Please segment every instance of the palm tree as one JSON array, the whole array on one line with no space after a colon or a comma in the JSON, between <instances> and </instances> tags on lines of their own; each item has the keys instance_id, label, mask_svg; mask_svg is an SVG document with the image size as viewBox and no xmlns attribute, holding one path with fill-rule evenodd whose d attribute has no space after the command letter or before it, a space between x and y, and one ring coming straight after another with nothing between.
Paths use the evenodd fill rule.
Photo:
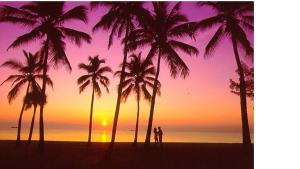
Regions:
<instances>
[{"instance_id":1,"label":"palm tree","mask_svg":"<svg viewBox=\"0 0 300 169\"><path fill-rule=\"evenodd\" d=\"M209 29L215 27L219 27L215 33L208 43L205 49L205 57L210 56L215 49L215 48L219 43L221 39L228 37L231 41L239 74L240 84L240 96L241 112L242 120L243 140L243 144L247 147L251 147L251 141L247 113L246 90L244 72L240 58L239 54L238 45L240 50L243 50L249 56L253 56L253 49L249 40L248 39L245 30L254 31L253 20L254 22L253 9L254 7L253 2L199 2L198 4L201 6L205 5L211 7L216 13L216 15L203 20L198 23L197 28L201 30Z\"/></svg>"},{"instance_id":2,"label":"palm tree","mask_svg":"<svg viewBox=\"0 0 300 169\"><path fill-rule=\"evenodd\" d=\"M91 2L91 8L93 9L99 6L105 6L109 8L109 11L105 14L102 17L95 25L93 28L94 32L100 29L111 30L109 37L108 49L112 45L114 36L120 38L125 31L124 40L125 38L124 45L124 53L120 78L118 90L117 102L115 111L112 132L111 142L106 154L106 157L109 158L113 149L116 134L118 118L119 114L121 99L121 94L122 90L121 87L125 78L124 74L125 70L125 65L127 61L127 55L128 51L127 46L128 45L127 38L129 34L135 27L134 23L140 21L146 11L143 7L143 2Z\"/></svg>"},{"instance_id":3,"label":"palm tree","mask_svg":"<svg viewBox=\"0 0 300 169\"><path fill-rule=\"evenodd\" d=\"M7 22L15 24L20 24L24 26L32 28L30 32L20 36L10 45L8 49L19 46L38 39L41 40L42 44L41 50L42 52L43 79L42 88L42 92L45 96L46 89L46 85L48 62L49 61L55 65L63 64L67 65L67 69L71 70L71 66L65 53L65 38L69 39L77 45L80 46L83 40L88 43L91 43L91 38L88 34L69 28L63 26L67 21L71 21L78 20L87 23L87 16L86 14L87 10L85 6L77 6L67 11L64 11L65 2L32 2L17 8L9 6L3 6L0 11L1 19L0 17L0 22ZM43 151L44 139L44 124L43 117L44 107L43 103L40 107L40 132L39 147L41 151ZM51 58L48 56L52 56Z\"/></svg>"},{"instance_id":4,"label":"palm tree","mask_svg":"<svg viewBox=\"0 0 300 169\"><path fill-rule=\"evenodd\" d=\"M136 147L137 143L138 132L139 120L140 100L141 96L141 92L146 100L150 102L151 98L151 95L147 88L152 88L153 90L154 84L155 68L150 60L142 60L140 52L139 55L133 54L129 56L131 58L130 62L126 64L125 79L123 83L122 90L122 98L125 103L127 101L126 100L130 94L134 92L136 94L137 106L137 113L135 130L135 134L133 146ZM122 71L118 71L114 74L120 76L121 72ZM160 84L159 82L158 89L158 93L160 96Z\"/></svg>"},{"instance_id":5,"label":"palm tree","mask_svg":"<svg viewBox=\"0 0 300 169\"><path fill-rule=\"evenodd\" d=\"M24 101L26 105L25 108L26 110L31 108L33 106L34 109L32 118L30 128L30 130L28 138L27 145L30 145L33 131L35 119L36 111L38 105L46 104L46 96L42 94L41 89L39 85L35 85L32 87L32 91L31 91L25 96ZM48 80L48 84L52 86L50 87L53 87L53 83L49 77Z\"/></svg>"},{"instance_id":6,"label":"palm tree","mask_svg":"<svg viewBox=\"0 0 300 169\"><path fill-rule=\"evenodd\" d=\"M187 22L188 20L186 16L180 13L181 6L181 2L176 3L176 5L168 12L168 7L169 3L165 2L152 2L154 10L154 14L148 13L141 24L141 28L134 30L129 36L129 42L128 47L130 50L134 50L140 47L147 45L151 46L147 59L151 60L154 56L158 56L157 65L157 69L155 77L152 97L148 123L147 133L145 141L145 146L149 146L151 136L156 94L157 93L158 79L160 71L160 63L162 58L166 61L169 67L171 75L174 79L179 73L184 79L189 73L189 69L181 58L176 51L177 50L181 51L189 55L198 55L198 49L177 39L189 36L193 38L194 34L193 28L194 22Z\"/></svg>"},{"instance_id":7,"label":"palm tree","mask_svg":"<svg viewBox=\"0 0 300 169\"><path fill-rule=\"evenodd\" d=\"M23 53L26 59L25 64L20 62L16 60L9 60L3 63L2 66L8 67L14 70L18 71L19 74L10 75L1 85L2 85L7 82L12 82L12 88L9 92L7 96L9 103L10 103L16 98L20 91L23 86L27 84L26 92L25 96L27 95L33 86L37 85L36 79L38 78L41 79L41 75L36 74L41 71L40 66L40 64L38 60L39 58L39 53L34 53L36 54L29 53L23 50ZM16 145L18 146L20 143L20 139L22 120L23 114L25 107L25 102L23 102L23 103L19 117L18 124L17 136Z\"/></svg>"},{"instance_id":8,"label":"palm tree","mask_svg":"<svg viewBox=\"0 0 300 169\"><path fill-rule=\"evenodd\" d=\"M97 54L97 56L91 57L90 55L89 60L89 64L87 65L83 63L79 64L79 68L85 70L88 74L83 75L79 77L77 81L78 85L80 85L79 89L79 93L80 93L85 90L88 85L91 85L92 89L92 95L90 112L89 129L88 141L88 145L90 145L91 140L92 124L93 108L94 100L94 95L95 91L96 93L99 98L102 94L100 87L100 84L106 88L107 93L109 92L108 87L109 83L109 79L105 76L103 74L108 72L112 73L112 69L110 67L106 66L102 66L100 65L105 63L105 59L99 59Z\"/></svg>"}]
</instances>

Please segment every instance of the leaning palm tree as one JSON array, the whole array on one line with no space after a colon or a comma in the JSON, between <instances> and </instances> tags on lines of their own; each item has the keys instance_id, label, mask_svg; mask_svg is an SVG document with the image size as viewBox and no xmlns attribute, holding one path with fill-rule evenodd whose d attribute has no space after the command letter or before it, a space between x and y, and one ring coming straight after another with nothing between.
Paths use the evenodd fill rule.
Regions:
<instances>
[{"instance_id":1,"label":"leaning palm tree","mask_svg":"<svg viewBox=\"0 0 300 169\"><path fill-rule=\"evenodd\" d=\"M35 121L36 110L38 105L46 104L46 97L41 91L41 89L39 85L33 85L32 90L25 96L24 100L25 104L26 104L25 109L30 109L33 105L33 114L30 126L30 129L28 138L27 145L30 145L32 137L33 130ZM53 87L53 83L49 77L47 83Z\"/></svg>"},{"instance_id":2,"label":"leaning palm tree","mask_svg":"<svg viewBox=\"0 0 300 169\"><path fill-rule=\"evenodd\" d=\"M111 142L106 154L106 157L110 157L114 144L116 135L117 125L119 114L121 99L121 93L122 91L120 86L122 86L125 76L124 74L125 70L125 64L127 61L128 45L127 38L130 32L134 29L135 25L134 22L142 20L143 16L146 11L143 7L143 2L91 2L91 8L93 9L99 6L104 6L109 8L109 11L105 14L102 17L95 25L93 28L94 32L100 29L111 30L109 37L108 49L112 45L114 36L117 36L119 39L125 32L124 39L125 39L123 52L124 52L121 72L118 90L118 93L116 106L112 131Z\"/></svg>"},{"instance_id":3,"label":"leaning palm tree","mask_svg":"<svg viewBox=\"0 0 300 169\"><path fill-rule=\"evenodd\" d=\"M240 83L240 96L241 112L242 120L243 140L243 144L248 147L251 146L251 141L247 113L246 88L245 81L244 72L239 54L239 49L244 51L249 56L253 56L253 49L250 42L247 37L246 30L253 31L254 29L253 23L254 19L253 12L253 2L199 2L198 4L201 6L205 5L211 7L216 13L216 15L203 20L198 23L197 28L201 30L204 30L212 28L217 27L216 32L208 43L205 49L205 53L204 57L210 56L215 49L218 45L221 39L225 38L229 38L232 44L233 49L236 62L238 68Z\"/></svg>"},{"instance_id":4,"label":"leaning palm tree","mask_svg":"<svg viewBox=\"0 0 300 169\"><path fill-rule=\"evenodd\" d=\"M65 53L65 41L66 37L80 47L82 41L91 42L91 38L88 34L70 28L64 27L64 24L69 21L79 20L87 24L87 9L83 6L77 6L67 11L64 11L65 2L32 2L17 8L9 6L3 6L0 10L0 22L7 22L32 28L30 32L20 36L8 47L10 48L17 47L32 41L39 40L43 43L41 48L42 54L42 59L43 73L42 93L46 94L46 83L49 61L55 65L63 64L66 65L69 70L71 70L71 66ZM40 125L40 133L39 146L41 151L43 151L44 139L44 123L43 118L44 106L43 103L40 107L40 117L39 121Z\"/></svg>"},{"instance_id":5,"label":"leaning palm tree","mask_svg":"<svg viewBox=\"0 0 300 169\"><path fill-rule=\"evenodd\" d=\"M137 113L135 131L135 135L133 145L135 148L137 144L138 133L139 123L139 115L140 105L141 93L142 93L145 99L150 102L151 98L151 95L147 88L149 88L153 89L154 85L155 68L152 63L151 60L143 60L141 57L141 53L139 53L139 55L134 54L130 55L131 60L130 61L130 62L126 64L125 79L122 88L122 98L125 103L128 97L131 93L135 93L137 102ZM160 96L160 82L158 85L158 93ZM114 74L120 76L121 72L122 71L118 71Z\"/></svg>"},{"instance_id":6,"label":"leaning palm tree","mask_svg":"<svg viewBox=\"0 0 300 169\"><path fill-rule=\"evenodd\" d=\"M152 46L146 59L153 59L154 55L158 57L155 77L150 110L148 124L147 133L145 141L145 146L149 146L151 136L155 102L158 86L158 79L160 71L160 63L162 58L166 61L169 67L171 75L174 79L179 73L184 79L189 73L189 69L179 55L176 50L181 51L189 55L198 55L198 49L190 45L178 40L184 37L193 37L194 35L193 22L187 22L188 20L186 16L180 13L181 6L181 2L176 3L174 7L169 12L168 7L169 3L165 2L152 2L154 10L154 14L148 13L141 24L141 28L134 30L129 36L129 42L128 46L130 50L134 50L140 47L147 45Z\"/></svg>"},{"instance_id":7,"label":"leaning palm tree","mask_svg":"<svg viewBox=\"0 0 300 169\"><path fill-rule=\"evenodd\" d=\"M41 76L42 75L36 74L41 71L40 67L39 58L39 53L34 53L36 54L29 53L23 50L23 53L26 59L25 64L20 62L16 60L9 60L3 63L2 66L8 67L14 70L18 71L19 74L10 75L1 85L2 85L7 82L12 82L12 88L9 92L7 96L9 103L10 103L16 98L20 91L23 86L27 84L27 86L25 96L27 95L33 86L37 85L36 79L39 78L40 80ZM18 124L17 136L16 145L20 145L20 139L22 120L23 114L25 107L25 102L23 102L23 103L19 117Z\"/></svg>"},{"instance_id":8,"label":"leaning palm tree","mask_svg":"<svg viewBox=\"0 0 300 169\"><path fill-rule=\"evenodd\" d=\"M79 77L77 81L78 85L80 85L79 90L80 93L85 90L88 85L91 85L92 89L92 95L90 111L89 128L88 141L88 145L90 145L91 141L92 123L93 109L94 99L94 95L95 91L96 93L99 98L102 94L100 87L100 84L106 88L107 93L109 92L108 88L109 82L109 78L102 74L109 72L112 73L112 69L110 67L106 66L102 66L100 65L105 63L105 59L99 59L97 54L97 56L91 57L90 55L89 60L89 64L85 64L83 63L79 64L79 68L85 70L88 74L83 75Z\"/></svg>"}]
</instances>

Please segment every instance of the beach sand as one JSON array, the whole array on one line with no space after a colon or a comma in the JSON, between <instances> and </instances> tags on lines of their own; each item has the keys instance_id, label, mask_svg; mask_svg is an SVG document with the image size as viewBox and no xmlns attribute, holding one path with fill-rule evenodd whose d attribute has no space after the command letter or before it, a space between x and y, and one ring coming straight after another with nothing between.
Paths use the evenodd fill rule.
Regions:
<instances>
[{"instance_id":1,"label":"beach sand","mask_svg":"<svg viewBox=\"0 0 300 169\"><path fill-rule=\"evenodd\" d=\"M132 147L132 143L116 143L112 156L110 160L104 160L103 155L109 143L92 143L88 149L85 142L56 142L52 141L45 142L45 149L44 153L37 152L37 142L33 142L28 148L24 143L18 148L15 147L15 141L0 141L0 169L253 169L253 155L243 153L242 144L196 143L165 143L163 149L153 146L149 149L145 150L142 143L139 143L136 149Z\"/></svg>"}]
</instances>

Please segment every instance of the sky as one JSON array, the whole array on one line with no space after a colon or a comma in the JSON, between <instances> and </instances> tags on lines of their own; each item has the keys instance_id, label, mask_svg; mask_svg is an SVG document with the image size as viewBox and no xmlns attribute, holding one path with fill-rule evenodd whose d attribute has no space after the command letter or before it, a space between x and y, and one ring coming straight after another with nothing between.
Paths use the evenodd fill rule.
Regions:
<instances>
[{"instance_id":1,"label":"sky","mask_svg":"<svg viewBox=\"0 0 300 169\"><path fill-rule=\"evenodd\" d=\"M196 57L191 57L183 53L178 52L190 69L190 74L185 80L179 77L175 79L171 78L166 62L162 62L161 72L159 79L162 84L161 92L161 96L157 97L154 115L154 126L160 125L167 129L178 131L208 131L227 132L232 131L241 132L241 118L239 97L230 92L229 83L230 78L237 80L236 65L231 44L227 39L223 40L210 58L205 59L203 56L204 49L206 45L216 29L198 33L197 40L184 39L185 42L198 47L200 54ZM106 8L100 8L97 10L89 11L88 16L89 20L87 24L79 22L67 22L65 26L89 33L92 37L91 45L85 43L80 47L67 41L66 46L66 53L73 68L72 72L67 71L64 67L55 68L51 68L49 74L54 83L54 89L47 88L48 101L44 112L45 129L47 134L47 128L68 129L87 129L88 125L90 105L92 92L91 88L87 88L83 93L79 94L79 90L76 82L78 77L86 72L78 69L78 64L83 62L87 63L88 56L98 55L102 58L106 58L106 64L111 67L114 71L117 71L122 60L122 47L119 40L115 39L114 43L110 49L107 48L109 32L101 30L94 33L90 30L107 10ZM34 53L39 49L40 41L36 41L13 49L7 50L8 46L19 36L31 30L17 25L0 23L0 64L9 59L13 59L24 60L22 49ZM93 124L95 129L110 131L112 124L117 95L117 86L119 79L111 74L107 74L111 81L109 94L105 93L99 98L95 98ZM16 126L22 103L22 98L25 93L25 87L16 100L9 104L6 97L11 84L5 84L0 87L0 131L4 131L12 126ZM137 107L134 94L127 101L121 105L118 127L119 130L126 130L134 128L136 117L136 111ZM204 7L200 8L191 2L183 2L182 12L187 15L190 21L199 21L215 14L210 8ZM140 117L140 126L142 130L146 128L149 112L150 104L144 100L141 102ZM251 131L253 133L253 127L254 109L253 102L248 98L248 115ZM0 67L0 82L4 81L7 77L15 72L7 68ZM78 5L84 5L89 6L88 2L66 2L66 10ZM0 5L10 5L16 7L23 6L24 2L1 2ZM32 110L29 110L24 113L24 122L27 123L31 120ZM142 52L142 56L146 56L149 48L145 47L136 51L136 53ZM244 61L250 65L252 65L251 61L245 57L241 51L241 56ZM252 43L254 39L253 33L248 33L248 37ZM151 9L151 5L147 4L147 8ZM1 135L1 139L5 139L5 135Z\"/></svg>"}]
</instances>

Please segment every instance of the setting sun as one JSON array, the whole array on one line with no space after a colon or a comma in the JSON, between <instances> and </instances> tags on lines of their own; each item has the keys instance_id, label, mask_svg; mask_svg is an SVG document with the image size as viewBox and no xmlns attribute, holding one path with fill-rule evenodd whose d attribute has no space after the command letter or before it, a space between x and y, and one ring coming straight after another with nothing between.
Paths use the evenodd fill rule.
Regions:
<instances>
[{"instance_id":1,"label":"setting sun","mask_svg":"<svg viewBox=\"0 0 300 169\"><path fill-rule=\"evenodd\" d=\"M107 127L107 123L106 119L103 119L101 123L101 125L105 127L106 125Z\"/></svg>"}]
</instances>

